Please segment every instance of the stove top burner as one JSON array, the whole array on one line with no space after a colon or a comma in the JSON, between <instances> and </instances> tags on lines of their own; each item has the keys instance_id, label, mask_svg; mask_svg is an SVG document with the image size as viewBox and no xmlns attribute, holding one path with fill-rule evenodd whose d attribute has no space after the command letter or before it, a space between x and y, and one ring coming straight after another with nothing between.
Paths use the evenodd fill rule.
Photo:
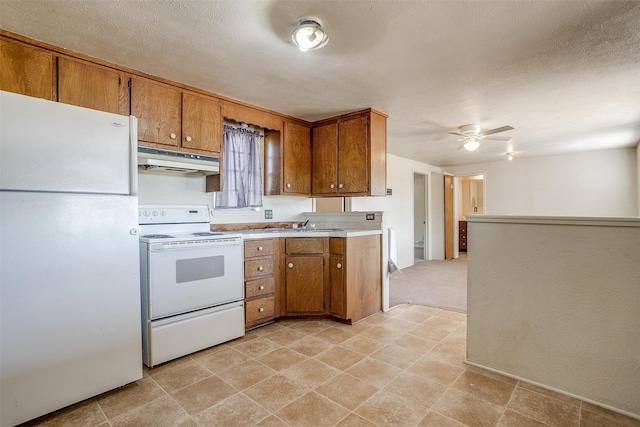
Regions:
<instances>
[{"instance_id":1,"label":"stove top burner","mask_svg":"<svg viewBox=\"0 0 640 427\"><path fill-rule=\"evenodd\" d=\"M197 232L192 234L194 235L192 236L214 236L223 235L223 233L221 232Z\"/></svg>"},{"instance_id":2,"label":"stove top burner","mask_svg":"<svg viewBox=\"0 0 640 427\"><path fill-rule=\"evenodd\" d=\"M152 234L150 235L145 235L141 237L146 238L155 239L164 238L173 238L174 236L163 234Z\"/></svg>"}]
</instances>

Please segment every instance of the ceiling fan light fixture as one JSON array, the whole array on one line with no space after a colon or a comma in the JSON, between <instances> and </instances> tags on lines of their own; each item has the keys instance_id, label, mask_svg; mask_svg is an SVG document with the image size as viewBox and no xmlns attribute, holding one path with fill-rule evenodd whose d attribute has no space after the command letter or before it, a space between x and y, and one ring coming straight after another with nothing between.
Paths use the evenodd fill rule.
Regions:
<instances>
[{"instance_id":1,"label":"ceiling fan light fixture","mask_svg":"<svg viewBox=\"0 0 640 427\"><path fill-rule=\"evenodd\" d=\"M480 142L476 139L472 138L465 142L464 144L464 148L469 151L474 151L478 149L480 145Z\"/></svg>"},{"instance_id":2,"label":"ceiling fan light fixture","mask_svg":"<svg viewBox=\"0 0 640 427\"><path fill-rule=\"evenodd\" d=\"M327 44L329 37L326 32L317 21L309 19L300 21L292 33L292 41L303 52L310 50L322 48Z\"/></svg>"}]
</instances>

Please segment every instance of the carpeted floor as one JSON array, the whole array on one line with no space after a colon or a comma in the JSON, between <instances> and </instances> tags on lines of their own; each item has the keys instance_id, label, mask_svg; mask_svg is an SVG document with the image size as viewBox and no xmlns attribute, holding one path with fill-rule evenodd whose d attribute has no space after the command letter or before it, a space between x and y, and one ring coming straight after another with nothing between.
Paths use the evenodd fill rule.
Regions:
<instances>
[{"instance_id":1,"label":"carpeted floor","mask_svg":"<svg viewBox=\"0 0 640 427\"><path fill-rule=\"evenodd\" d=\"M424 261L416 262L413 266L400 270L400 274L391 277L389 287L390 307L406 303L424 305L466 312L467 308L467 262L466 253L461 252L459 258L445 261Z\"/></svg>"}]
</instances>

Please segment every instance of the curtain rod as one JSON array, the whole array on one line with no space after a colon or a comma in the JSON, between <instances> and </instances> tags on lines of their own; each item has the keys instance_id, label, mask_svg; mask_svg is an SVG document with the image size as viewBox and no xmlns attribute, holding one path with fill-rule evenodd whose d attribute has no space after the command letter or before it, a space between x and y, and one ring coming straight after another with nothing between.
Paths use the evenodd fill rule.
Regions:
<instances>
[{"instance_id":1,"label":"curtain rod","mask_svg":"<svg viewBox=\"0 0 640 427\"><path fill-rule=\"evenodd\" d=\"M244 128L238 128L231 125L225 124L224 125L224 131L228 131L236 133L243 133L256 136L263 138L263 134L262 136L259 131L255 131L250 129Z\"/></svg>"}]
</instances>

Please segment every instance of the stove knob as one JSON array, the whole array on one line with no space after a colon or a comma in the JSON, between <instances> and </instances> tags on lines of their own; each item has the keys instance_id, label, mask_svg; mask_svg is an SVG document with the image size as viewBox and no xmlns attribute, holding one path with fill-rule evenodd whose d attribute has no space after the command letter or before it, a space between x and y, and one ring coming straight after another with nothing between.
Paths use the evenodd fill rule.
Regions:
<instances>
[{"instance_id":1,"label":"stove knob","mask_svg":"<svg viewBox=\"0 0 640 427\"><path fill-rule=\"evenodd\" d=\"M144 210L143 215L148 217L149 215L149 211L145 211Z\"/></svg>"},{"instance_id":2,"label":"stove knob","mask_svg":"<svg viewBox=\"0 0 640 427\"><path fill-rule=\"evenodd\" d=\"M136 235L138 234L138 230L136 229L131 229L130 232L131 235Z\"/></svg>"}]
</instances>

